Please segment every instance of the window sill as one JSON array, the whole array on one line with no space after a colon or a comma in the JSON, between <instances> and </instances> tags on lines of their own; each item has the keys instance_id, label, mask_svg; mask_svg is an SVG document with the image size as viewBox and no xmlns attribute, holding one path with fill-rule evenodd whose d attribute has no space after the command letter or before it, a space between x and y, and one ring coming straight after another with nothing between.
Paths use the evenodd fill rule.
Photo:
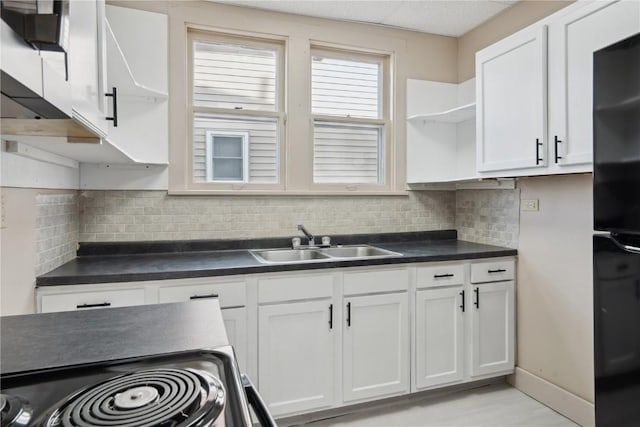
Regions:
<instances>
[{"instance_id":1,"label":"window sill","mask_svg":"<svg viewBox=\"0 0 640 427\"><path fill-rule=\"evenodd\" d=\"M381 191L295 191L269 190L265 190L261 191L257 190L174 190L168 189L168 195L175 196L284 196L305 196L309 197L326 196L394 196L408 196L409 192L405 190L399 191L393 191L389 190Z\"/></svg>"}]
</instances>

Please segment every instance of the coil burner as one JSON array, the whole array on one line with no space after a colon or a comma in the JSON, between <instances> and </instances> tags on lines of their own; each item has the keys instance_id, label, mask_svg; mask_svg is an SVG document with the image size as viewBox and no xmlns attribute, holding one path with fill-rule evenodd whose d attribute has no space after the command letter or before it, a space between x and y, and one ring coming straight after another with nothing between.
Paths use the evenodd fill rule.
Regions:
<instances>
[{"instance_id":1,"label":"coil burner","mask_svg":"<svg viewBox=\"0 0 640 427\"><path fill-rule=\"evenodd\" d=\"M25 400L16 396L4 394L0 394L0 425L3 427L14 427L27 426L31 420L33 412L31 408Z\"/></svg>"},{"instance_id":2,"label":"coil burner","mask_svg":"<svg viewBox=\"0 0 640 427\"><path fill-rule=\"evenodd\" d=\"M222 383L213 375L200 369L154 369L138 371L115 377L98 384L85 388L63 400L57 407L45 413L39 425L44 426L94 427L109 426L145 427L156 426L161 427L214 426L225 405L225 393Z\"/></svg>"}]
</instances>

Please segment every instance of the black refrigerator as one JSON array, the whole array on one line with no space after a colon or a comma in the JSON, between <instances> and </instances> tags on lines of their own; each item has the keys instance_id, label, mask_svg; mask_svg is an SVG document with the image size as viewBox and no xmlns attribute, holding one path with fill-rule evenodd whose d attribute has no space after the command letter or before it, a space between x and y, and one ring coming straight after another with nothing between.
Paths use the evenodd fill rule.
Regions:
<instances>
[{"instance_id":1,"label":"black refrigerator","mask_svg":"<svg viewBox=\"0 0 640 427\"><path fill-rule=\"evenodd\" d=\"M593 116L594 146L594 233L593 242L595 409L596 426L601 427L640 427L640 33L594 53L594 93Z\"/></svg>"}]
</instances>

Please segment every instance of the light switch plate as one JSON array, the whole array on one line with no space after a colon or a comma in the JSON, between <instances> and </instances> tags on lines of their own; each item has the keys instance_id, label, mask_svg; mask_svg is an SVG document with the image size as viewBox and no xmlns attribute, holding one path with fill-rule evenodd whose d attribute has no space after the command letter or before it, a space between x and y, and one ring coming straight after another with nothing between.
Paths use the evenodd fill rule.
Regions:
<instances>
[{"instance_id":1,"label":"light switch plate","mask_svg":"<svg viewBox=\"0 0 640 427\"><path fill-rule=\"evenodd\" d=\"M0 228L6 228L5 215L6 217L5 197L3 193L2 194L0 189Z\"/></svg>"},{"instance_id":2,"label":"light switch plate","mask_svg":"<svg viewBox=\"0 0 640 427\"><path fill-rule=\"evenodd\" d=\"M521 210L524 211L539 211L539 200L537 199L527 199L521 201Z\"/></svg>"}]
</instances>

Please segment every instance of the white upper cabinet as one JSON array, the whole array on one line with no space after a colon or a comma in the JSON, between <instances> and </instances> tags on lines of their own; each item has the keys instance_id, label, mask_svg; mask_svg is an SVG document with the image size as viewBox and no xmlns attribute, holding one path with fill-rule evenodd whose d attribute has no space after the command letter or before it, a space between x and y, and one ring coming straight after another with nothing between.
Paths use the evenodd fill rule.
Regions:
<instances>
[{"instance_id":1,"label":"white upper cabinet","mask_svg":"<svg viewBox=\"0 0 640 427\"><path fill-rule=\"evenodd\" d=\"M620 1L618 2L596 2L562 15L553 20L549 28L549 126L550 162L557 165L560 173L570 170L591 171L593 136L592 108L593 102L593 52L640 32L640 1Z\"/></svg>"},{"instance_id":2,"label":"white upper cabinet","mask_svg":"<svg viewBox=\"0 0 640 427\"><path fill-rule=\"evenodd\" d=\"M114 86L117 91L118 121L117 126L110 124L107 140L134 161L141 163L168 164L168 66L167 15L109 5L106 8L106 43L108 63L108 85L110 92Z\"/></svg>"},{"instance_id":3,"label":"white upper cabinet","mask_svg":"<svg viewBox=\"0 0 640 427\"><path fill-rule=\"evenodd\" d=\"M544 25L519 32L477 53L476 57L477 89L476 93L478 114L476 124L477 153L476 162L478 172L509 170L536 167L544 167L547 161L546 152L546 27Z\"/></svg>"},{"instance_id":4,"label":"white upper cabinet","mask_svg":"<svg viewBox=\"0 0 640 427\"><path fill-rule=\"evenodd\" d=\"M592 170L593 55L595 51L640 32L640 2L633 0L615 1L583 1L577 2L533 25L476 53L477 86L477 169L481 177L501 177L588 172ZM544 39L548 29L548 44Z\"/></svg>"},{"instance_id":5,"label":"white upper cabinet","mask_svg":"<svg viewBox=\"0 0 640 427\"><path fill-rule=\"evenodd\" d=\"M71 83L72 99L72 117L100 137L105 137L108 132L107 118L108 112L108 105L106 80L105 15L105 4L104 0L94 1L74 1L69 4L70 35L68 61L69 65L69 79Z\"/></svg>"}]
</instances>

